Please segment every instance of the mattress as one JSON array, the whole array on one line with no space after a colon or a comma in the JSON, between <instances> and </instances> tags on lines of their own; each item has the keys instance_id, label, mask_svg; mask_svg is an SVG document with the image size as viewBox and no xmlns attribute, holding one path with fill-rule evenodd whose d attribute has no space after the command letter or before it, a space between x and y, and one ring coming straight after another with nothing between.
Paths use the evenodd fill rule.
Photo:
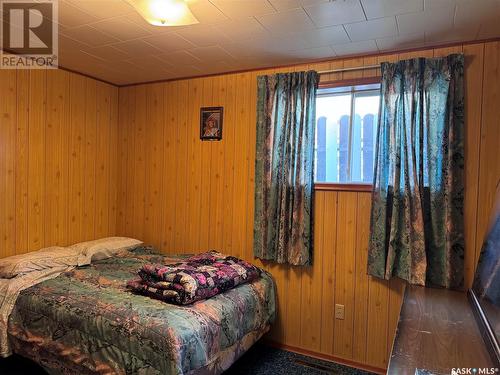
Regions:
<instances>
[{"instance_id":1,"label":"mattress","mask_svg":"<svg viewBox=\"0 0 500 375\"><path fill-rule=\"evenodd\" d=\"M275 317L275 286L270 275L263 271L262 277L250 283L244 284L215 297L186 306L177 306L132 293L126 289L126 281L135 276L138 269L145 263L156 263L167 264L177 262L182 258L159 255L146 247L138 247L115 257L95 262L88 266L78 268L25 290L20 295L9 319L8 334L14 352L38 362L52 373L65 374L219 374L225 370L268 330Z\"/></svg>"}]
</instances>

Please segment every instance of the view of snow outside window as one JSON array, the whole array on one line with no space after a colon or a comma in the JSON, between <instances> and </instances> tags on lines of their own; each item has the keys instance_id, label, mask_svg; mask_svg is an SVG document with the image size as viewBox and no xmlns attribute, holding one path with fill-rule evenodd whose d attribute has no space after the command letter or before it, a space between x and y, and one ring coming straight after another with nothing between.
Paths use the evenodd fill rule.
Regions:
<instances>
[{"instance_id":1,"label":"view of snow outside window","mask_svg":"<svg viewBox=\"0 0 500 375\"><path fill-rule=\"evenodd\" d=\"M357 91L353 88L346 88L343 93L321 94L321 88L318 92L316 111L315 181L322 183L373 183L374 160L379 104L379 90L363 90ZM351 109L354 115L351 124Z\"/></svg>"}]
</instances>

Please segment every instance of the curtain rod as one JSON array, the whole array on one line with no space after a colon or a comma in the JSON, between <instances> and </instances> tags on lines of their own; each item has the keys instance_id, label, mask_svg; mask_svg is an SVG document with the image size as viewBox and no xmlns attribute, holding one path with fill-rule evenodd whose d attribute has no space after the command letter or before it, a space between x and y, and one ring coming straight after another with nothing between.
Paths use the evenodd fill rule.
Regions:
<instances>
[{"instance_id":1,"label":"curtain rod","mask_svg":"<svg viewBox=\"0 0 500 375\"><path fill-rule=\"evenodd\" d=\"M349 71L362 70L369 69L380 68L380 65L370 65L368 66L364 66L352 67L342 68L330 70L319 71L316 73L321 74L335 73Z\"/></svg>"}]
</instances>

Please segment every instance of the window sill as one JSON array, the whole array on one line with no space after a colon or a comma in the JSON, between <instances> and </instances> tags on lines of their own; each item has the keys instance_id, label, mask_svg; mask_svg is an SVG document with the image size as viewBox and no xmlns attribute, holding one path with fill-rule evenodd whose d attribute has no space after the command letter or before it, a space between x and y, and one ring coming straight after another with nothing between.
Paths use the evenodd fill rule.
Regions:
<instances>
[{"instance_id":1,"label":"window sill","mask_svg":"<svg viewBox=\"0 0 500 375\"><path fill-rule=\"evenodd\" d=\"M356 183L314 183L314 191L339 191L360 192L372 192L372 184Z\"/></svg>"}]
</instances>

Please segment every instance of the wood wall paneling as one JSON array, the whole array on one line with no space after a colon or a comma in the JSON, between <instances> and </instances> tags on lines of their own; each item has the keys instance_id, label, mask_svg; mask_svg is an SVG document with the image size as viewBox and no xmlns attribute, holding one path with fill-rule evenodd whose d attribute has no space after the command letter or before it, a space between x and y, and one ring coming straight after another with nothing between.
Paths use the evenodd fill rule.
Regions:
<instances>
[{"instance_id":1,"label":"wood wall paneling","mask_svg":"<svg viewBox=\"0 0 500 375\"><path fill-rule=\"evenodd\" d=\"M118 88L75 74L60 70L0 70L0 203L0 257L22 253L53 245L66 245L76 242L114 234L116 230L115 216L117 176L118 158L114 156L118 146Z\"/></svg>"},{"instance_id":2,"label":"wood wall paneling","mask_svg":"<svg viewBox=\"0 0 500 375\"><path fill-rule=\"evenodd\" d=\"M484 45L482 100L481 117L480 148L479 153L479 171L477 205L476 244L476 258L478 257L481 245L487 230L488 223L490 218L495 196L496 187L500 179L500 154L499 150L500 130L500 117L497 112L500 107L500 42L491 42ZM478 91L476 95L481 95Z\"/></svg>"},{"instance_id":3,"label":"wood wall paneling","mask_svg":"<svg viewBox=\"0 0 500 375\"><path fill-rule=\"evenodd\" d=\"M45 245L45 233L44 216L45 206L44 202L45 188L45 131L46 109L47 83L47 76L44 70L30 71L26 78L29 82L29 99L28 108L29 114L28 161L28 249L15 249L23 252L37 250ZM12 248L5 247L3 254L4 256L13 255Z\"/></svg>"},{"instance_id":4,"label":"wood wall paneling","mask_svg":"<svg viewBox=\"0 0 500 375\"><path fill-rule=\"evenodd\" d=\"M17 79L16 72L6 70L0 77L0 95L2 98L0 106L2 126L0 128L0 140L2 143L0 151L0 173L2 177L2 181L0 184L0 198L2 202L2 221L0 224L0 253L4 256L15 252L15 238L16 234L15 229L15 165L16 129L16 121L17 115L16 111Z\"/></svg>"},{"instance_id":5,"label":"wood wall paneling","mask_svg":"<svg viewBox=\"0 0 500 375\"><path fill-rule=\"evenodd\" d=\"M465 122L467 125L465 129L465 178L467 190L465 195L464 210L465 221L464 224L464 231L467 250L474 249L466 252L465 267L465 285L471 285L474 275L476 260L479 256L479 245L476 241L476 228L478 204L479 174L480 151L481 145L480 139L481 135L482 100L484 52L484 45L482 44L464 46L464 53L466 60L465 94L467 99L465 103Z\"/></svg>"}]
</instances>

